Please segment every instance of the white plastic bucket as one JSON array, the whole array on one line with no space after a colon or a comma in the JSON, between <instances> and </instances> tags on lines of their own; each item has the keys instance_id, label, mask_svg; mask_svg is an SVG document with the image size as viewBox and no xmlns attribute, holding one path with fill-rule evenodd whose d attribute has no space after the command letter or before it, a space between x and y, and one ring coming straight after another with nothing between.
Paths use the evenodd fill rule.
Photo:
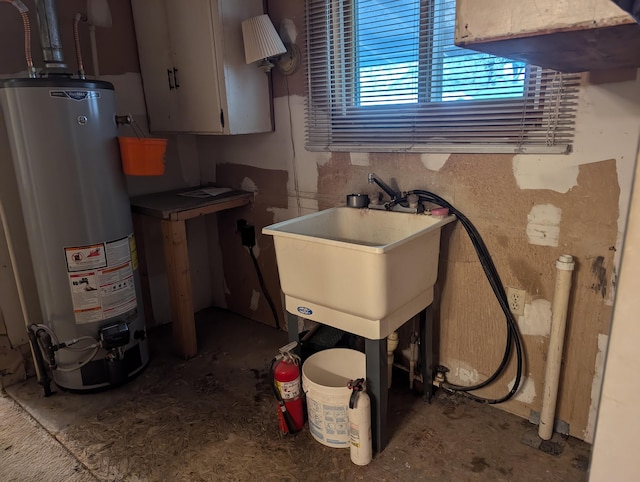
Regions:
<instances>
[{"instance_id":1,"label":"white plastic bucket","mask_svg":"<svg viewBox=\"0 0 640 482\"><path fill-rule=\"evenodd\" d=\"M304 363L302 369L302 383L306 397L309 425L312 436L319 442L327 446L337 448L349 448L349 431L348 408L351 391L346 385L350 380L366 377L366 358L364 354L358 351L344 348L334 348L321 351L309 357Z\"/></svg>"}]
</instances>

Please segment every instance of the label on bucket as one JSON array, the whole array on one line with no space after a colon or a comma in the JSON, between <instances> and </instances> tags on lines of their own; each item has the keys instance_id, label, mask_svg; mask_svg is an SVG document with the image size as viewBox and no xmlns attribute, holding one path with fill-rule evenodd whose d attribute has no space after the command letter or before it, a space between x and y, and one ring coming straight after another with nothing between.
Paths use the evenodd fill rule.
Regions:
<instances>
[{"instance_id":1,"label":"label on bucket","mask_svg":"<svg viewBox=\"0 0 640 482\"><path fill-rule=\"evenodd\" d=\"M313 314L313 311L309 308L303 306L299 306L298 308L297 306L297 311L302 314L307 316Z\"/></svg>"},{"instance_id":2,"label":"label on bucket","mask_svg":"<svg viewBox=\"0 0 640 482\"><path fill-rule=\"evenodd\" d=\"M347 405L340 405L325 403L309 398L307 399L310 430L313 436L321 443L336 447L347 447L349 443L349 425Z\"/></svg>"}]
</instances>

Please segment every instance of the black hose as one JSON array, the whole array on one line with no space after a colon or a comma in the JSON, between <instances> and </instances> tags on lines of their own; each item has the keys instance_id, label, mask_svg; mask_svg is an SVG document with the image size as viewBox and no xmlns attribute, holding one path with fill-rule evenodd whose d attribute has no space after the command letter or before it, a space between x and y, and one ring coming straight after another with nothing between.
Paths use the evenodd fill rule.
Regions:
<instances>
[{"instance_id":1,"label":"black hose","mask_svg":"<svg viewBox=\"0 0 640 482\"><path fill-rule=\"evenodd\" d=\"M274 367L278 359L274 358L270 364L269 370L270 384L275 397L278 403L280 411L281 411L289 433L292 434L298 432L294 422L289 412L286 408L285 403L276 384L275 376L274 371Z\"/></svg>"},{"instance_id":2,"label":"black hose","mask_svg":"<svg viewBox=\"0 0 640 482\"><path fill-rule=\"evenodd\" d=\"M253 251L252 245L249 249L250 255L257 273L259 283L262 291L270 307L275 323L275 327L279 329L279 322L275 305L268 292L260 269L258 263L257 259Z\"/></svg>"},{"instance_id":3,"label":"black hose","mask_svg":"<svg viewBox=\"0 0 640 482\"><path fill-rule=\"evenodd\" d=\"M450 213L455 215L463 226L468 234L477 254L484 272L505 316L507 333L506 346L501 362L492 375L482 382L471 386L464 386L447 383L441 385L444 389L463 392L465 396L481 403L490 404L502 403L513 397L518 390L521 380L523 364L523 355L522 344L516 322L509 308L507 296L499 275L488 250L478 231L468 218L447 201L433 193L422 190L414 190L406 193L408 195L415 194L419 196L420 201L426 201L449 209ZM517 372L513 387L505 396L495 399L484 398L468 393L485 387L497 379L507 367L511 355L512 345L515 345L517 364ZM406 201L406 198L396 200L394 204Z\"/></svg>"}]
</instances>

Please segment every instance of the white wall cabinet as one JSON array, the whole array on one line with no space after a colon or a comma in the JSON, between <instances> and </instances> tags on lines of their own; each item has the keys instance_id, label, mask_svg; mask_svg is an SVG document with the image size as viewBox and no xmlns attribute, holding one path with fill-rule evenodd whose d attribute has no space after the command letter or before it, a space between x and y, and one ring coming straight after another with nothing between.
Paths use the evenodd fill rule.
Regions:
<instances>
[{"instance_id":1,"label":"white wall cabinet","mask_svg":"<svg viewBox=\"0 0 640 482\"><path fill-rule=\"evenodd\" d=\"M610 0L583 0L576 2L549 0L523 1L503 0L457 0L456 15L455 43L459 46L562 71L575 72L616 68L630 68L640 67L640 27L632 17Z\"/></svg>"},{"instance_id":2,"label":"white wall cabinet","mask_svg":"<svg viewBox=\"0 0 640 482\"><path fill-rule=\"evenodd\" d=\"M176 132L206 134L240 134L272 131L272 120L269 78L254 65L245 65L241 21L263 13L262 0L137 0L132 0L132 6L144 89L151 132Z\"/></svg>"}]
</instances>

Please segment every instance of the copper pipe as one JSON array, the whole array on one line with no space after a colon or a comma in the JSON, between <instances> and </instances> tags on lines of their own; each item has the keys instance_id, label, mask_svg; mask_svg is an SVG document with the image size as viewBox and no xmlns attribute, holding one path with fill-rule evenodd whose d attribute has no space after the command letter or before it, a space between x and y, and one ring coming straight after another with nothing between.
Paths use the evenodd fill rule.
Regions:
<instances>
[{"instance_id":1,"label":"copper pipe","mask_svg":"<svg viewBox=\"0 0 640 482\"><path fill-rule=\"evenodd\" d=\"M82 21L86 21L86 18L79 12L74 15L73 22L73 30L76 56L78 67L78 74L80 79L86 79L83 63L82 55L81 51L79 31L79 23Z\"/></svg>"},{"instance_id":2,"label":"copper pipe","mask_svg":"<svg viewBox=\"0 0 640 482\"><path fill-rule=\"evenodd\" d=\"M0 0L0 3L9 3L15 7L19 11L23 21L24 41L25 55L29 77L34 78L36 77L36 73L32 58L31 45L31 30L28 15L28 9L20 0Z\"/></svg>"}]
</instances>

